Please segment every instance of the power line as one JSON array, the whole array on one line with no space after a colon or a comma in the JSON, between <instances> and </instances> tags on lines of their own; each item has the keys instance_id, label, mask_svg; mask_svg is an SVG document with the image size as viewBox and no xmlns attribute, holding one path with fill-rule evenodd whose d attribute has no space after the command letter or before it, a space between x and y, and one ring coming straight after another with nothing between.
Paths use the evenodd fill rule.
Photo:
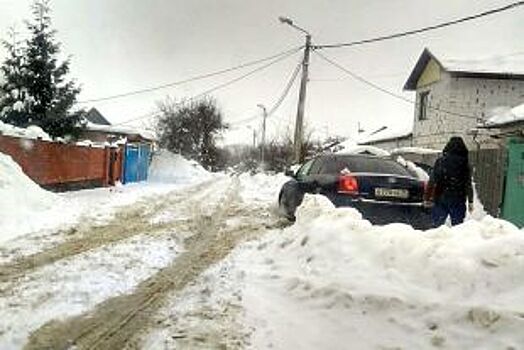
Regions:
<instances>
[{"instance_id":1,"label":"power line","mask_svg":"<svg viewBox=\"0 0 524 350\"><path fill-rule=\"evenodd\" d=\"M212 88L191 97L183 100L175 104L175 106L193 100L197 99L219 90L229 86L233 84L249 77L254 74L259 72L281 61L291 56L300 50L303 47L299 47L294 49L293 51L289 51L284 55L277 58L238 77L217 85ZM114 124L112 125L120 125L129 123L137 120L149 118L157 114L157 112L155 111L142 116L138 117L122 122Z\"/></svg>"},{"instance_id":2,"label":"power line","mask_svg":"<svg viewBox=\"0 0 524 350\"><path fill-rule=\"evenodd\" d=\"M413 101L407 98L383 88L376 84L371 82L359 75L355 73L335 62L324 55L316 51L313 52L325 61L341 70L352 77L352 78L357 80L373 88L391 96L409 103L411 104L415 103Z\"/></svg>"},{"instance_id":3,"label":"power line","mask_svg":"<svg viewBox=\"0 0 524 350\"><path fill-rule=\"evenodd\" d=\"M294 70L291 75L282 93L278 99L268 112L267 117L268 118L276 112L287 96L291 88L296 80L301 69L301 63L299 63ZM228 124L231 125L237 125L245 123L256 119L260 116L258 114L251 117Z\"/></svg>"},{"instance_id":4,"label":"power line","mask_svg":"<svg viewBox=\"0 0 524 350\"><path fill-rule=\"evenodd\" d=\"M417 29L397 33L378 37L350 42L324 45L318 45L312 47L315 49L335 48L356 46L371 43L404 37L442 28L488 16L513 9L518 7L524 5L524 1L518 1L505 6L482 12L477 14L464 17L454 20Z\"/></svg>"},{"instance_id":5,"label":"power line","mask_svg":"<svg viewBox=\"0 0 524 350\"><path fill-rule=\"evenodd\" d=\"M371 87L388 95L398 99L416 106L416 102L388 90L376 84L371 82L359 75L351 71L330 59L324 55L316 51L313 52L325 61L341 70L355 79ZM446 110L429 105L428 104L427 108L437 111L460 117L462 118L479 120L479 117L460 113Z\"/></svg>"},{"instance_id":6,"label":"power line","mask_svg":"<svg viewBox=\"0 0 524 350\"><path fill-rule=\"evenodd\" d=\"M261 63L295 52L302 49L303 45L299 47L284 51L274 55L235 66L210 73L199 75L186 79L174 82L164 84L148 88L141 89L99 98L85 100L77 102L79 104L84 104L104 101L116 99L150 92L167 88L192 82L208 78L227 73L241 69Z\"/></svg>"},{"instance_id":7,"label":"power line","mask_svg":"<svg viewBox=\"0 0 524 350\"><path fill-rule=\"evenodd\" d=\"M283 92L280 97L270 110L268 113L268 117L269 117L276 112L283 102L289 93L290 90L296 81L299 73L301 71L302 63L299 63L296 67L289 80Z\"/></svg>"}]
</instances>

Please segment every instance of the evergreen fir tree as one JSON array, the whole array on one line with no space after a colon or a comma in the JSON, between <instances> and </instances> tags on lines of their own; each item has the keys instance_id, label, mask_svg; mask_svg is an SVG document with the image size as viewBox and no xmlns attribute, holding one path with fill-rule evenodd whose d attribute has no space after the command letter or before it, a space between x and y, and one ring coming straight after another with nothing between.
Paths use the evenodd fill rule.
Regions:
<instances>
[{"instance_id":1,"label":"evergreen fir tree","mask_svg":"<svg viewBox=\"0 0 524 350\"><path fill-rule=\"evenodd\" d=\"M8 33L8 40L1 41L6 50L8 55L0 68L2 74L3 80L0 80L0 120L7 123L19 126L28 123L30 105L31 101L28 97L27 90L24 83L24 72L25 74L23 51L20 43L17 39L17 32L13 26Z\"/></svg>"},{"instance_id":2,"label":"evergreen fir tree","mask_svg":"<svg viewBox=\"0 0 524 350\"><path fill-rule=\"evenodd\" d=\"M49 0L35 0L32 5L33 20L26 23L32 36L27 40L24 65L26 69L23 80L28 94L27 98L31 101L29 119L21 124L33 124L39 126L52 136L56 137L68 135L76 136L80 130L79 124L82 112L69 113L80 90L73 81L65 79L69 69L69 58L60 64L57 57L60 51L60 46L55 39L55 32L51 27Z\"/></svg>"}]
</instances>

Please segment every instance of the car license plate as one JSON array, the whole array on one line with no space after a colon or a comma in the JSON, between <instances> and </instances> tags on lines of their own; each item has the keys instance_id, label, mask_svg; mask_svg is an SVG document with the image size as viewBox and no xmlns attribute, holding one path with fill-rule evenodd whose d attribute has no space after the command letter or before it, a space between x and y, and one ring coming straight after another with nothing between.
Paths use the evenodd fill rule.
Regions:
<instances>
[{"instance_id":1,"label":"car license plate","mask_svg":"<svg viewBox=\"0 0 524 350\"><path fill-rule=\"evenodd\" d=\"M381 188L375 188L375 196L378 197L389 197L406 199L410 196L408 190L404 189Z\"/></svg>"}]
</instances>

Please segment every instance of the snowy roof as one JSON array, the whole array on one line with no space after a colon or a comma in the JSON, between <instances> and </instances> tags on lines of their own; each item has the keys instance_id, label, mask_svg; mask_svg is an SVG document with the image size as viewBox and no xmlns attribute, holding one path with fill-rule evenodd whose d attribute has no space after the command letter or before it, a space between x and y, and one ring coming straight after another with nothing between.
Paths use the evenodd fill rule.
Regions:
<instances>
[{"instance_id":1,"label":"snowy roof","mask_svg":"<svg viewBox=\"0 0 524 350\"><path fill-rule=\"evenodd\" d=\"M455 75L475 77L504 77L513 79L524 80L524 55L491 56L471 58L451 58L444 55L434 55L429 49L425 48L418 60L416 64L404 86L404 90L415 90L419 79L429 61L433 59L445 70Z\"/></svg>"},{"instance_id":2,"label":"snowy roof","mask_svg":"<svg viewBox=\"0 0 524 350\"><path fill-rule=\"evenodd\" d=\"M359 139L358 144L363 145L372 143L376 142L385 141L403 138L409 137L412 133L412 128L406 126L401 128L393 127L386 127L381 130L377 132L372 133Z\"/></svg>"},{"instance_id":3,"label":"snowy roof","mask_svg":"<svg viewBox=\"0 0 524 350\"><path fill-rule=\"evenodd\" d=\"M486 122L483 126L488 127L496 127L509 124L520 122L524 123L524 103L512 108L501 108L498 113L496 113L490 118Z\"/></svg>"},{"instance_id":4,"label":"snowy roof","mask_svg":"<svg viewBox=\"0 0 524 350\"><path fill-rule=\"evenodd\" d=\"M389 157L390 153L387 151L377 147L365 145L353 145L340 150L335 153L339 154L366 155L372 155L382 157Z\"/></svg>"},{"instance_id":5,"label":"snowy roof","mask_svg":"<svg viewBox=\"0 0 524 350\"><path fill-rule=\"evenodd\" d=\"M86 125L86 130L93 131L97 131L125 135L138 135L147 140L156 140L157 138L155 134L151 131L124 126L106 125L101 125L88 122Z\"/></svg>"},{"instance_id":6,"label":"snowy roof","mask_svg":"<svg viewBox=\"0 0 524 350\"><path fill-rule=\"evenodd\" d=\"M4 123L0 120L0 135L10 136L15 137L31 139L40 139L46 141L50 141L53 139L47 133L43 131L40 127L32 125L26 128L22 128L14 126L10 124Z\"/></svg>"},{"instance_id":7,"label":"snowy roof","mask_svg":"<svg viewBox=\"0 0 524 350\"><path fill-rule=\"evenodd\" d=\"M103 125L111 125L111 124L97 109L93 107L84 115L85 119L94 124Z\"/></svg>"},{"instance_id":8,"label":"snowy roof","mask_svg":"<svg viewBox=\"0 0 524 350\"><path fill-rule=\"evenodd\" d=\"M396 148L391 151L392 154L408 154L406 153L414 154L418 154L422 155L429 154L438 154L442 152L439 150L426 148L416 147L398 147L400 148Z\"/></svg>"}]
</instances>

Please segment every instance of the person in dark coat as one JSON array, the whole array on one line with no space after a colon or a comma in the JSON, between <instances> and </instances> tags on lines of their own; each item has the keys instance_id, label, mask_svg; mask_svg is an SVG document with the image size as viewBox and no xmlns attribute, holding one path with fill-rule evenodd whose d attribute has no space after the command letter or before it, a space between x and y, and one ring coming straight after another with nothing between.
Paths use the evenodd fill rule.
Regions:
<instances>
[{"instance_id":1,"label":"person in dark coat","mask_svg":"<svg viewBox=\"0 0 524 350\"><path fill-rule=\"evenodd\" d=\"M443 225L449 214L453 226L463 222L466 214L466 200L470 213L473 209L473 193L467 147L461 137L451 137L444 149L442 157L438 158L436 161L428 183L428 189L425 195L425 201L428 206L432 201L432 215L433 225L436 227Z\"/></svg>"}]
</instances>

